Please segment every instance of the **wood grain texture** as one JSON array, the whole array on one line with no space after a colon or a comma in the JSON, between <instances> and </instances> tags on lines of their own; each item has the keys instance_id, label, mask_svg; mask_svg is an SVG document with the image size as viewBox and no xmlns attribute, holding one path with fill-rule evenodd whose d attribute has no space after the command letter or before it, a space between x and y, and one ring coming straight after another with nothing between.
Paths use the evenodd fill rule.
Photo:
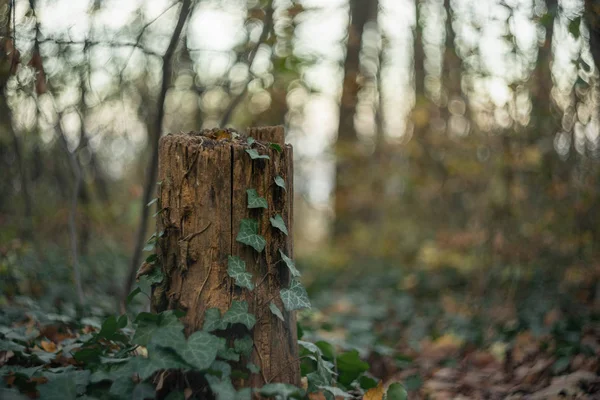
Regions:
<instances>
[{"instance_id":1,"label":"wood grain texture","mask_svg":"<svg viewBox=\"0 0 600 400\"><path fill-rule=\"evenodd\" d=\"M271 158L252 160L245 150L249 148L245 139L211 139L209 133L167 135L160 140L159 179L159 216L157 220L158 232L165 231L158 244L158 254L166 279L153 289L153 309L157 311L178 308L188 311L183 319L187 335L202 328L205 310L217 306L223 315L234 299L248 301L250 313L256 316L257 322L251 333L254 341L254 350L249 360L241 360L240 365L252 362L260 367L261 373L251 375L249 379L235 381L237 387L261 387L266 381L283 382L298 385L300 381L295 313L286 312L279 296L279 290L289 286L290 275L279 253L280 249L293 258L292 232L293 164L293 151L291 145L285 145L280 153L266 145L267 138L275 132L284 132L280 127L263 132L258 128L253 128L251 135L258 141L252 146L261 154L268 154ZM250 247L236 241L241 219L252 218L259 220L259 233L268 241L265 249L260 254ZM247 271L252 273L256 288L252 291L237 287L227 273L227 260L229 255L239 256L245 261ZM268 209L247 209L247 189L254 189L268 201ZM289 237L272 227L268 218L281 214L289 232ZM230 341L247 333L245 327L236 326L233 330L218 333ZM271 300L283 311L285 323L278 319L268 309ZM277 174L286 180L287 191L273 184Z\"/></svg>"}]
</instances>

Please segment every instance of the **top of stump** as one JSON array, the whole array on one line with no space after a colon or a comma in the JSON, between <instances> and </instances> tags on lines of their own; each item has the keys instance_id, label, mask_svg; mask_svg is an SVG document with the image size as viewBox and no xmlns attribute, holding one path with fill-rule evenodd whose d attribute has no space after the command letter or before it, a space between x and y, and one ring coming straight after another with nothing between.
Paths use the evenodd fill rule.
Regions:
<instances>
[{"instance_id":1,"label":"top of stump","mask_svg":"<svg viewBox=\"0 0 600 400\"><path fill-rule=\"evenodd\" d=\"M190 138L197 137L202 137L217 141L237 143L246 142L248 137L252 137L257 142L264 143L262 144L273 143L284 145L285 143L285 135L283 126L270 126L266 127L248 127L245 133L239 132L230 128L219 128L205 129L197 132L193 131L185 133L174 134L177 136L185 136Z\"/></svg>"}]
</instances>

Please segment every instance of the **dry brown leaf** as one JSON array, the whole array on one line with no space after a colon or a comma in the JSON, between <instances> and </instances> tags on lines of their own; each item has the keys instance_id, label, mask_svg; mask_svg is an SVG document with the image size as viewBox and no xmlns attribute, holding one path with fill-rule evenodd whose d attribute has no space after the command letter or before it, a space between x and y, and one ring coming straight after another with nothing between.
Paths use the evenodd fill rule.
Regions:
<instances>
[{"instance_id":1,"label":"dry brown leaf","mask_svg":"<svg viewBox=\"0 0 600 400\"><path fill-rule=\"evenodd\" d=\"M56 344L50 341L41 340L41 347L47 352L54 353L57 349L57 348Z\"/></svg>"},{"instance_id":2,"label":"dry brown leaf","mask_svg":"<svg viewBox=\"0 0 600 400\"><path fill-rule=\"evenodd\" d=\"M380 381L377 386L377 387L369 389L363 396L363 400L382 400L385 393L385 392L382 381Z\"/></svg>"}]
</instances>

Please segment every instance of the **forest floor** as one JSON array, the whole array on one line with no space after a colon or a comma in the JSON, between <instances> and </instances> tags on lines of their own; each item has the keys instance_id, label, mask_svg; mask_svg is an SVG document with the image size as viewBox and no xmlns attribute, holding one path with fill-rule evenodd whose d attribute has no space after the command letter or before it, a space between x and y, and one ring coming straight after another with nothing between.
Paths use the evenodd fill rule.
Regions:
<instances>
[{"instance_id":1,"label":"forest floor","mask_svg":"<svg viewBox=\"0 0 600 400\"><path fill-rule=\"evenodd\" d=\"M485 296L468 295L474 292L459 284L455 276L438 272L436 279L412 279L423 275L410 275L394 287L388 283L396 281L393 277L361 280L362 291L355 287L349 287L340 292L323 294L315 302L321 311L304 322L315 329L306 335L316 342L321 339L349 348L359 348L369 361L371 374L387 383L401 381L413 399L600 399L600 315L597 301L591 301L593 286L579 281L557 285L550 280L534 279L504 288L487 288Z\"/></svg>"},{"instance_id":2,"label":"forest floor","mask_svg":"<svg viewBox=\"0 0 600 400\"><path fill-rule=\"evenodd\" d=\"M586 277L569 285L531 275L529 280L477 291L470 287L469 280L450 272L384 273L358 277L340 287L324 274L311 281L311 273L306 273L313 309L299 313L299 335L301 340L316 343L323 352L323 357L335 364L337 355L356 349L369 368L365 375L375 382L382 381L384 385L400 381L408 391L410 399L600 399L600 315L597 302L589 292L595 287L586 284ZM100 307L89 308L81 315L70 302L52 300L52 283L42 297L4 296L0 311L0 394L12 393L14 399L38 397L47 380L57 374L70 371L87 384L94 385L94 374L90 374L89 365L107 361L97 354L79 350L96 335L102 337L102 331L107 329L107 310ZM113 318L115 332L127 332L129 324ZM143 296L137 296L134 306L141 309ZM312 400L326 398L319 393L309 395ZM112 349L127 354L132 348ZM364 399L373 400L381 397L365 395ZM5 279L3 289L7 290L9 281Z\"/></svg>"}]
</instances>

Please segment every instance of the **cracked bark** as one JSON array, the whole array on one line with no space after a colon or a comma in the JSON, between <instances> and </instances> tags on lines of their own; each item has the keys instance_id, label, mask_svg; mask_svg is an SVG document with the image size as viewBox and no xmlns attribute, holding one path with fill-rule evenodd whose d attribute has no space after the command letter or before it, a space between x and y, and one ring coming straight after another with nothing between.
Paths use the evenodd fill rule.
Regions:
<instances>
[{"instance_id":1,"label":"cracked bark","mask_svg":"<svg viewBox=\"0 0 600 400\"><path fill-rule=\"evenodd\" d=\"M286 312L279 297L279 289L289 286L289 271L280 260L279 248L293 258L292 236L293 184L292 147L283 143L283 128L251 128L248 133L259 142L252 147L270 156L270 160L252 160L245 151L248 147L245 140L216 140L208 137L210 130L199 133L168 135L160 139L159 148L159 209L164 211L157 218L157 232L165 231L157 246L159 261L165 275L163 283L153 289L153 311L177 308L188 311L183 320L187 335L201 329L206 309L217 307L224 314L234 299L248 302L250 312L256 316L257 322L250 334L254 341L254 350L250 358L241 360L240 365L252 362L260 367L262 373L250 375L249 379L235 381L237 387L259 387L275 377L277 381L298 385L300 380L297 347L296 319L294 313ZM268 241L265 249L259 254L250 247L236 241L240 222L245 217L259 220L259 233ZM252 273L256 288L252 291L237 287L227 273L228 255L238 256L245 261L247 271ZM254 188L268 203L269 209L248 209L246 189ZM283 217L290 234L286 236L270 225L269 218L277 213ZM283 312L286 321L281 321L270 312L268 305L272 299ZM229 339L244 336L247 330L236 327L226 333L219 332ZM288 188L286 192L274 184L274 179L278 174L285 179ZM265 142L279 142L284 150L281 154L267 146Z\"/></svg>"}]
</instances>

